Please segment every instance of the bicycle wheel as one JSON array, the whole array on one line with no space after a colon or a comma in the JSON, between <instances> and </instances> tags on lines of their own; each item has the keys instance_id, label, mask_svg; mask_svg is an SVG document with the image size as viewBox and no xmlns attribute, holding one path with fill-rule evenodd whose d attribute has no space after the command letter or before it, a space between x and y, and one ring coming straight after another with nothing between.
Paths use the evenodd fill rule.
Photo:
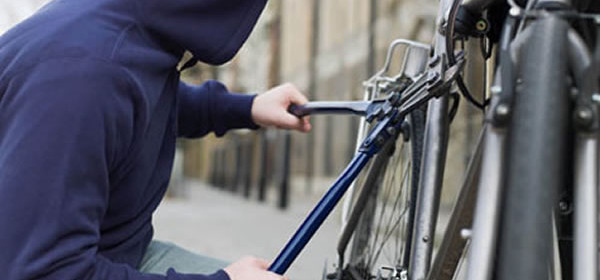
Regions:
<instances>
[{"instance_id":1,"label":"bicycle wheel","mask_svg":"<svg viewBox=\"0 0 600 280\"><path fill-rule=\"evenodd\" d=\"M519 76L522 80L522 84L517 86L509 130L505 193L501 217L498 256L498 280L521 280L550 279L549 270L552 255L553 209L558 189L567 184L569 128L569 96L567 88L567 63L564 57L566 37L568 25L566 21L555 17L546 17L534 21L529 28L533 29L529 38L520 55Z\"/></svg>"},{"instance_id":2,"label":"bicycle wheel","mask_svg":"<svg viewBox=\"0 0 600 280\"><path fill-rule=\"evenodd\" d=\"M398 270L406 267L411 246L412 229L420 166L425 119L425 112L421 109L417 109L409 114L405 120L406 124L402 133L395 142L384 148L374 161L367 174L361 187L360 193L352 212L346 230L353 232L353 240L350 246L349 258L343 279L370 279L377 275L380 268L387 267ZM352 220L358 221L353 224Z\"/></svg>"}]
</instances>

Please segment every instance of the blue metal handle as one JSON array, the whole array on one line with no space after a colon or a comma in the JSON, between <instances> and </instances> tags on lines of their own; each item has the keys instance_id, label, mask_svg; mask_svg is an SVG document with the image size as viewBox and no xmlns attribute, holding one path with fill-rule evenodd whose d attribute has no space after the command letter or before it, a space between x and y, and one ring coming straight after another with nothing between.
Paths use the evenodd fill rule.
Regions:
<instances>
[{"instance_id":1,"label":"blue metal handle","mask_svg":"<svg viewBox=\"0 0 600 280\"><path fill-rule=\"evenodd\" d=\"M348 166L308 216L271 265L268 271L283 275L295 259L327 217L348 188L373 155L373 153L361 152L356 154Z\"/></svg>"},{"instance_id":2,"label":"blue metal handle","mask_svg":"<svg viewBox=\"0 0 600 280\"><path fill-rule=\"evenodd\" d=\"M396 139L397 133L401 129L404 115L393 108L392 113L379 122L370 132L363 142L359 151L353 158L346 168L308 216L271 265L269 271L282 275L289 267L325 220L351 184L373 156L384 145L386 141Z\"/></svg>"}]
</instances>

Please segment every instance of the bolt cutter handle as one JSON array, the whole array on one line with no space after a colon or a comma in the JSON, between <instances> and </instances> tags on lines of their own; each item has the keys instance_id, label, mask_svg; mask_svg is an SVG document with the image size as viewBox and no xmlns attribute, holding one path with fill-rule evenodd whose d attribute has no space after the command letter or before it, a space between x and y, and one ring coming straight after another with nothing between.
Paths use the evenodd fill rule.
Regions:
<instances>
[{"instance_id":1,"label":"bolt cutter handle","mask_svg":"<svg viewBox=\"0 0 600 280\"><path fill-rule=\"evenodd\" d=\"M323 101L311 102L301 105L291 105L287 111L296 116L301 117L313 114L351 114L365 116L371 112L376 110L386 100L376 100L372 101Z\"/></svg>"}]
</instances>

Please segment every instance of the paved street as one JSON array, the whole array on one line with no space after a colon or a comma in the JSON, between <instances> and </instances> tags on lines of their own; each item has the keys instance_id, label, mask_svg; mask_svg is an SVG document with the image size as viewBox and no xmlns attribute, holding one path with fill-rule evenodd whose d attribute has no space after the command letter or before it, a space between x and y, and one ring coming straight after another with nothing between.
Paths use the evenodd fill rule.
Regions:
<instances>
[{"instance_id":1,"label":"paved street","mask_svg":"<svg viewBox=\"0 0 600 280\"><path fill-rule=\"evenodd\" d=\"M258 203L256 199L248 200L237 194L235 195L196 182L188 183L188 198L169 198L165 199L154 216L155 239L168 240L198 253L228 260L234 260L249 254L269 260L272 260L290 237L319 198L322 191L315 191L315 195L308 196L301 192L293 194L290 208L283 212L275 207L274 199L270 199L268 203ZM329 259L330 266L336 257L335 248L340 225L339 213L333 213L295 262L286 275L293 280L308 280L321 279L325 260ZM276 195L275 190L271 190L269 194Z\"/></svg>"}]
</instances>

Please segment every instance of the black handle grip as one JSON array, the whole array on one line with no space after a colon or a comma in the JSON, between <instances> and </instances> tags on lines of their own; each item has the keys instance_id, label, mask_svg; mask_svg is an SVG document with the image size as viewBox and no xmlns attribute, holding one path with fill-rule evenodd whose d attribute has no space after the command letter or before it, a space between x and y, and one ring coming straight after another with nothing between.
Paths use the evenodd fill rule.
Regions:
<instances>
[{"instance_id":1,"label":"black handle grip","mask_svg":"<svg viewBox=\"0 0 600 280\"><path fill-rule=\"evenodd\" d=\"M381 101L375 101L371 102L363 101L319 101L315 102L309 102L302 105L298 105L294 104L288 107L288 112L298 117L303 117L307 115L316 114L343 114L366 115L368 110L371 106L369 105L376 103L381 103Z\"/></svg>"},{"instance_id":2,"label":"black handle grip","mask_svg":"<svg viewBox=\"0 0 600 280\"><path fill-rule=\"evenodd\" d=\"M305 105L299 105L293 104L288 107L288 112L298 117L303 117L310 114L312 110Z\"/></svg>"}]
</instances>

